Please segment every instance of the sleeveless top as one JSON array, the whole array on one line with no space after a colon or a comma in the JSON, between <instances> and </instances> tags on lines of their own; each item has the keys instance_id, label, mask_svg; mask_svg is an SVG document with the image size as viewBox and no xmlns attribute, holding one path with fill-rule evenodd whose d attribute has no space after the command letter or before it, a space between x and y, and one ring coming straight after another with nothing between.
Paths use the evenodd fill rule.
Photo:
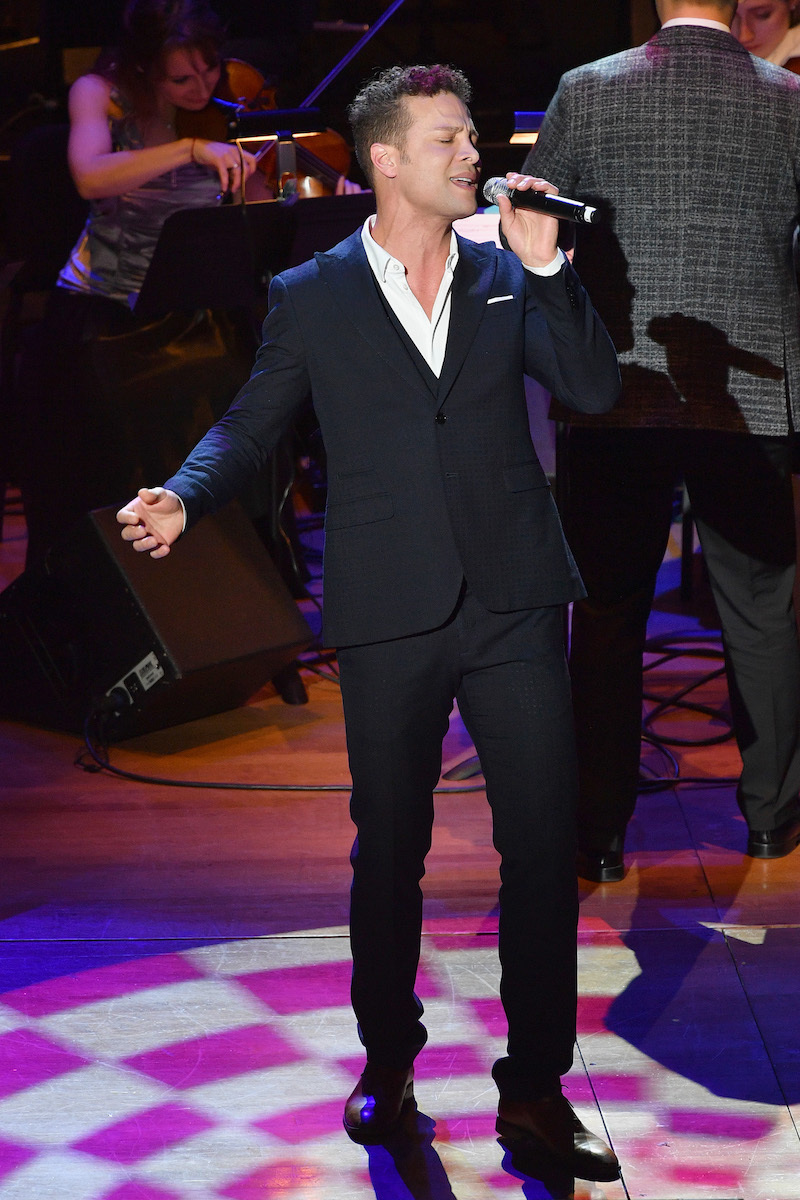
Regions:
<instances>
[{"instance_id":1,"label":"sleeveless top","mask_svg":"<svg viewBox=\"0 0 800 1200\"><path fill-rule=\"evenodd\" d=\"M132 307L140 290L163 224L170 214L181 209L214 205L220 186L217 172L196 163L187 163L123 195L92 200L86 225L58 279L58 286L77 293L103 296ZM129 107L116 89L112 89L111 98L121 111L121 117L109 119L114 151L143 148L141 132Z\"/></svg>"}]
</instances>

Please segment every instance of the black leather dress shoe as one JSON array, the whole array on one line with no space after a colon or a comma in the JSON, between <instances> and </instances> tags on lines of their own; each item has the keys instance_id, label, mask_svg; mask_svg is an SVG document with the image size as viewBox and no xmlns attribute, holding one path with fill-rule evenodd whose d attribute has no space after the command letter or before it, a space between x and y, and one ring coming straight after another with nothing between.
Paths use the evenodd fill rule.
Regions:
<instances>
[{"instance_id":1,"label":"black leather dress shoe","mask_svg":"<svg viewBox=\"0 0 800 1200\"><path fill-rule=\"evenodd\" d=\"M346 1102L343 1120L345 1130L353 1141L366 1145L379 1143L395 1129L403 1113L415 1104L413 1088L413 1068L397 1070L368 1063L357 1085Z\"/></svg>"},{"instance_id":2,"label":"black leather dress shoe","mask_svg":"<svg viewBox=\"0 0 800 1200\"><path fill-rule=\"evenodd\" d=\"M579 846L577 858L577 872L580 877L589 881L601 883L620 881L625 876L624 855L624 835L616 835L602 848L589 848L585 846Z\"/></svg>"},{"instance_id":3,"label":"black leather dress shoe","mask_svg":"<svg viewBox=\"0 0 800 1200\"><path fill-rule=\"evenodd\" d=\"M617 1157L607 1145L581 1123L567 1099L559 1092L540 1100L524 1102L500 1098L496 1128L498 1133L509 1148L525 1143L545 1151L561 1165L567 1167L576 1178L598 1181L610 1181L619 1178L620 1168Z\"/></svg>"},{"instance_id":4,"label":"black leather dress shoe","mask_svg":"<svg viewBox=\"0 0 800 1200\"><path fill-rule=\"evenodd\" d=\"M752 857L762 859L775 859L783 857L792 852L800 843L800 814L789 819L773 830L750 830L748 839L747 854Z\"/></svg>"}]
</instances>

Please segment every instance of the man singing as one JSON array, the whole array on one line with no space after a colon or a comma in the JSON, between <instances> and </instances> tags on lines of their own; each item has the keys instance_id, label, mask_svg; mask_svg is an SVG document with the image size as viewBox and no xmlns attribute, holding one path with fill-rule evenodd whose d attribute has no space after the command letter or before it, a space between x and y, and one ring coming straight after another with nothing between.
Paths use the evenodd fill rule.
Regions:
<instances>
[{"instance_id":1,"label":"man singing","mask_svg":"<svg viewBox=\"0 0 800 1200\"><path fill-rule=\"evenodd\" d=\"M375 193L377 214L342 244L273 280L262 342L252 375L227 412L163 489L143 490L119 515L125 539L157 558L167 553L184 528L233 497L264 461L284 426L310 390L326 448L329 475L326 523L324 640L338 648L356 830L351 903L352 1000L368 1063L345 1108L345 1129L358 1143L382 1142L413 1100L413 1062L427 1037L414 987L420 947L423 866L430 842L442 744L454 698L482 762L501 864L500 917L501 995L508 1023L507 1054L493 1065L499 1093L498 1129L509 1141L531 1139L582 1178L616 1178L619 1164L609 1148L581 1124L561 1091L560 1077L572 1066L576 1001L575 758L568 677L564 660L562 606L584 593L529 433L522 375L531 374L565 404L590 413L608 411L619 394L615 349L570 266L556 246L557 221L500 201L502 227L511 252L462 240L451 230L453 221L475 214L480 164L466 78L457 70L435 66L389 69L364 87L349 109L358 157ZM555 190L543 180L511 175L518 189Z\"/></svg>"}]
</instances>

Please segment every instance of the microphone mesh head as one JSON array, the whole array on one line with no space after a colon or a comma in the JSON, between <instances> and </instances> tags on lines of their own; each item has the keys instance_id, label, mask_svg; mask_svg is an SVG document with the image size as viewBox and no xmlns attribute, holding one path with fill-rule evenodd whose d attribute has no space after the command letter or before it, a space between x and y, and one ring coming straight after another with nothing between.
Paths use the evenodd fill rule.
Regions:
<instances>
[{"instance_id":1,"label":"microphone mesh head","mask_svg":"<svg viewBox=\"0 0 800 1200\"><path fill-rule=\"evenodd\" d=\"M483 189L483 195L489 204L496 204L498 195L508 195L510 190L505 179L498 177L494 177L486 180Z\"/></svg>"}]
</instances>

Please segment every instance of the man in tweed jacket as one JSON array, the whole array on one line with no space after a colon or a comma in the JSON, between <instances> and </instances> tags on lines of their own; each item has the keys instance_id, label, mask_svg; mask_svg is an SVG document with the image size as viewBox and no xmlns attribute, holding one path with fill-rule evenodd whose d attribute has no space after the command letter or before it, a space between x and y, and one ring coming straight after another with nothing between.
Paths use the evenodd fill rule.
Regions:
<instances>
[{"instance_id":1,"label":"man in tweed jacket","mask_svg":"<svg viewBox=\"0 0 800 1200\"><path fill-rule=\"evenodd\" d=\"M800 842L800 658L792 602L796 552L791 484L790 430L800 427L800 330L792 250L800 174L800 79L747 53L728 31L737 6L734 0L656 0L662 28L647 44L565 74L523 169L601 207L607 226L580 232L575 261L618 350L623 383L623 401L607 416L568 415L566 531L589 593L574 609L571 660L580 767L580 874L601 882L624 877L623 838L636 801L641 729L642 653L655 579L667 543L675 485L684 476L722 625L733 723L743 763L737 797L749 829L747 852L762 859L784 856Z\"/></svg>"}]
</instances>

